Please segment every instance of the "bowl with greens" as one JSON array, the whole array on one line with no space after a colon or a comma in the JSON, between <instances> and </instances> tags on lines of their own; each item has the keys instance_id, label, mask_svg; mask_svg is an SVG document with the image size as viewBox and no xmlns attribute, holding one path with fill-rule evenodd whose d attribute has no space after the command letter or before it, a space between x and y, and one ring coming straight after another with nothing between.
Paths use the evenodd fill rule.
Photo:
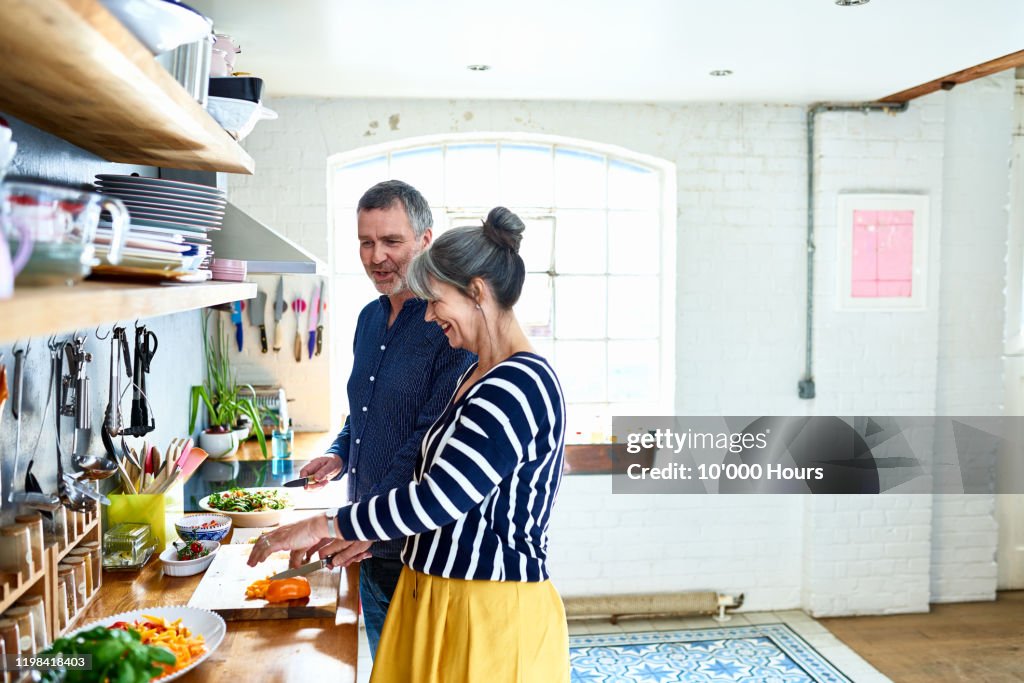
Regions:
<instances>
[{"instance_id":1,"label":"bowl with greens","mask_svg":"<svg viewBox=\"0 0 1024 683\"><path fill-rule=\"evenodd\" d=\"M273 488L234 488L209 495L199 501L199 508L210 512L224 515L230 518L235 527L245 528L275 526L279 524L284 513L294 507L288 496L283 491Z\"/></svg>"}]
</instances>

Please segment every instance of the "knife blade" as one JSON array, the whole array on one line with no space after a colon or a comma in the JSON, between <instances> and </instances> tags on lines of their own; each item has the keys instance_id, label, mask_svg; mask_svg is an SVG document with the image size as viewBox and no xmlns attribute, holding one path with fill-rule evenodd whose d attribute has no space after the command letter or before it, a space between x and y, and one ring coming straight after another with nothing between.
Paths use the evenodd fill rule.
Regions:
<instances>
[{"instance_id":1,"label":"knife blade","mask_svg":"<svg viewBox=\"0 0 1024 683\"><path fill-rule=\"evenodd\" d=\"M277 580L281 579L307 575L324 568L331 569L330 564L334 556L333 554L322 559L310 562L303 565L280 572L270 577L270 580Z\"/></svg>"},{"instance_id":2,"label":"knife blade","mask_svg":"<svg viewBox=\"0 0 1024 683\"><path fill-rule=\"evenodd\" d=\"M275 299L273 306L275 325L273 350L278 351L283 347L283 336L280 324L283 314L287 311L288 307L283 294L283 276L281 276L277 287Z\"/></svg>"},{"instance_id":3,"label":"knife blade","mask_svg":"<svg viewBox=\"0 0 1024 683\"><path fill-rule=\"evenodd\" d=\"M310 305L308 336L308 358L311 359L314 354L319 316L320 302L320 293L318 289L314 288L314 293Z\"/></svg>"},{"instance_id":4,"label":"knife blade","mask_svg":"<svg viewBox=\"0 0 1024 683\"><path fill-rule=\"evenodd\" d=\"M308 481L308 477L302 477L297 479L287 481L283 483L283 487L304 487Z\"/></svg>"},{"instance_id":5,"label":"knife blade","mask_svg":"<svg viewBox=\"0 0 1024 683\"><path fill-rule=\"evenodd\" d=\"M320 299L321 313L317 328L316 337L316 346L315 355L321 356L323 339L324 319L326 315L326 301L324 291L325 283L321 280Z\"/></svg>"},{"instance_id":6,"label":"knife blade","mask_svg":"<svg viewBox=\"0 0 1024 683\"><path fill-rule=\"evenodd\" d=\"M231 314L231 322L235 325L236 331L236 340L239 352L241 352L243 348L243 341L244 339L242 323L242 302L236 301L231 304L232 313Z\"/></svg>"},{"instance_id":7,"label":"knife blade","mask_svg":"<svg viewBox=\"0 0 1024 683\"><path fill-rule=\"evenodd\" d=\"M250 322L253 326L259 327L260 333L261 353L268 353L268 346L265 326L264 322L266 298L266 293L259 290L254 300L248 307Z\"/></svg>"}]
</instances>

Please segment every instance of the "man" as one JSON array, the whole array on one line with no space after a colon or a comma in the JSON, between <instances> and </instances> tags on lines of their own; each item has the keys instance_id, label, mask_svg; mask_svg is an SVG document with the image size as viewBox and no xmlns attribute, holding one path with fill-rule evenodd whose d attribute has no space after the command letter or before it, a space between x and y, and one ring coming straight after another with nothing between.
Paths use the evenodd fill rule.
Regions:
<instances>
[{"instance_id":1,"label":"man","mask_svg":"<svg viewBox=\"0 0 1024 683\"><path fill-rule=\"evenodd\" d=\"M325 456L314 459L299 471L311 480L310 488L319 488L342 473L349 474L349 500L358 502L411 482L423 435L445 408L454 391L456 382L475 359L472 354L451 348L439 326L425 321L426 301L415 298L407 286L406 271L411 260L431 243L432 214L422 194L403 181L389 180L371 187L358 202L357 217L361 262L381 297L365 306L359 315L354 340L354 364L347 386L350 416ZM352 545L334 559L334 567L364 558L360 565L360 594L371 654L375 655L386 614L402 567L399 557L405 539ZM319 551L321 558L333 551L331 543L305 551ZM293 554L293 564L302 561L301 552Z\"/></svg>"}]
</instances>

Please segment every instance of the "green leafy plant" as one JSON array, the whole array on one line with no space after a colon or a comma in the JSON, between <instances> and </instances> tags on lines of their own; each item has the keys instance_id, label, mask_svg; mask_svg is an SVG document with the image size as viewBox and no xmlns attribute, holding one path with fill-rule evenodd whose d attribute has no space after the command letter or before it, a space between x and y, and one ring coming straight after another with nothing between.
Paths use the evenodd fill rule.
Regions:
<instances>
[{"instance_id":1,"label":"green leafy plant","mask_svg":"<svg viewBox=\"0 0 1024 683\"><path fill-rule=\"evenodd\" d=\"M247 389L255 398L255 391L251 385L238 385L235 371L229 360L229 337L221 322L220 316L214 313L215 325L211 335L207 317L203 317L203 335L206 364L206 379L205 384L191 387L189 433L194 431L200 403L206 406L210 427L206 430L212 433L224 433L238 426L242 415L252 421L252 430L256 435L263 457L269 458L262 426L261 412L252 399L242 395L242 390Z\"/></svg>"}]
</instances>

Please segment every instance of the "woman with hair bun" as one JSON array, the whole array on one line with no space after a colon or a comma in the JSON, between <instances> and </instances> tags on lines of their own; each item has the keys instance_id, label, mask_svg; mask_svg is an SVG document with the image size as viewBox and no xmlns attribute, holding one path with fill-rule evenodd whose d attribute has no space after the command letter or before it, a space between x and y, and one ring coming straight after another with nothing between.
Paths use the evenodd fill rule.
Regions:
<instances>
[{"instance_id":1,"label":"woman with hair bun","mask_svg":"<svg viewBox=\"0 0 1024 683\"><path fill-rule=\"evenodd\" d=\"M402 556L404 567L384 624L370 683L568 683L570 677L567 628L562 600L549 580L547 564L547 530L563 467L565 408L559 381L548 362L534 352L513 311L525 281L525 266L518 252L525 224L504 206L492 210L482 225L450 229L411 262L406 278L413 293L428 302L425 319L439 324L452 347L472 351L479 359L458 381L453 398L424 437L413 483L337 511L337 536L351 542L407 536ZM304 534L270 532L253 556L310 545L331 534L330 521L321 516L295 524L308 526Z\"/></svg>"}]
</instances>

